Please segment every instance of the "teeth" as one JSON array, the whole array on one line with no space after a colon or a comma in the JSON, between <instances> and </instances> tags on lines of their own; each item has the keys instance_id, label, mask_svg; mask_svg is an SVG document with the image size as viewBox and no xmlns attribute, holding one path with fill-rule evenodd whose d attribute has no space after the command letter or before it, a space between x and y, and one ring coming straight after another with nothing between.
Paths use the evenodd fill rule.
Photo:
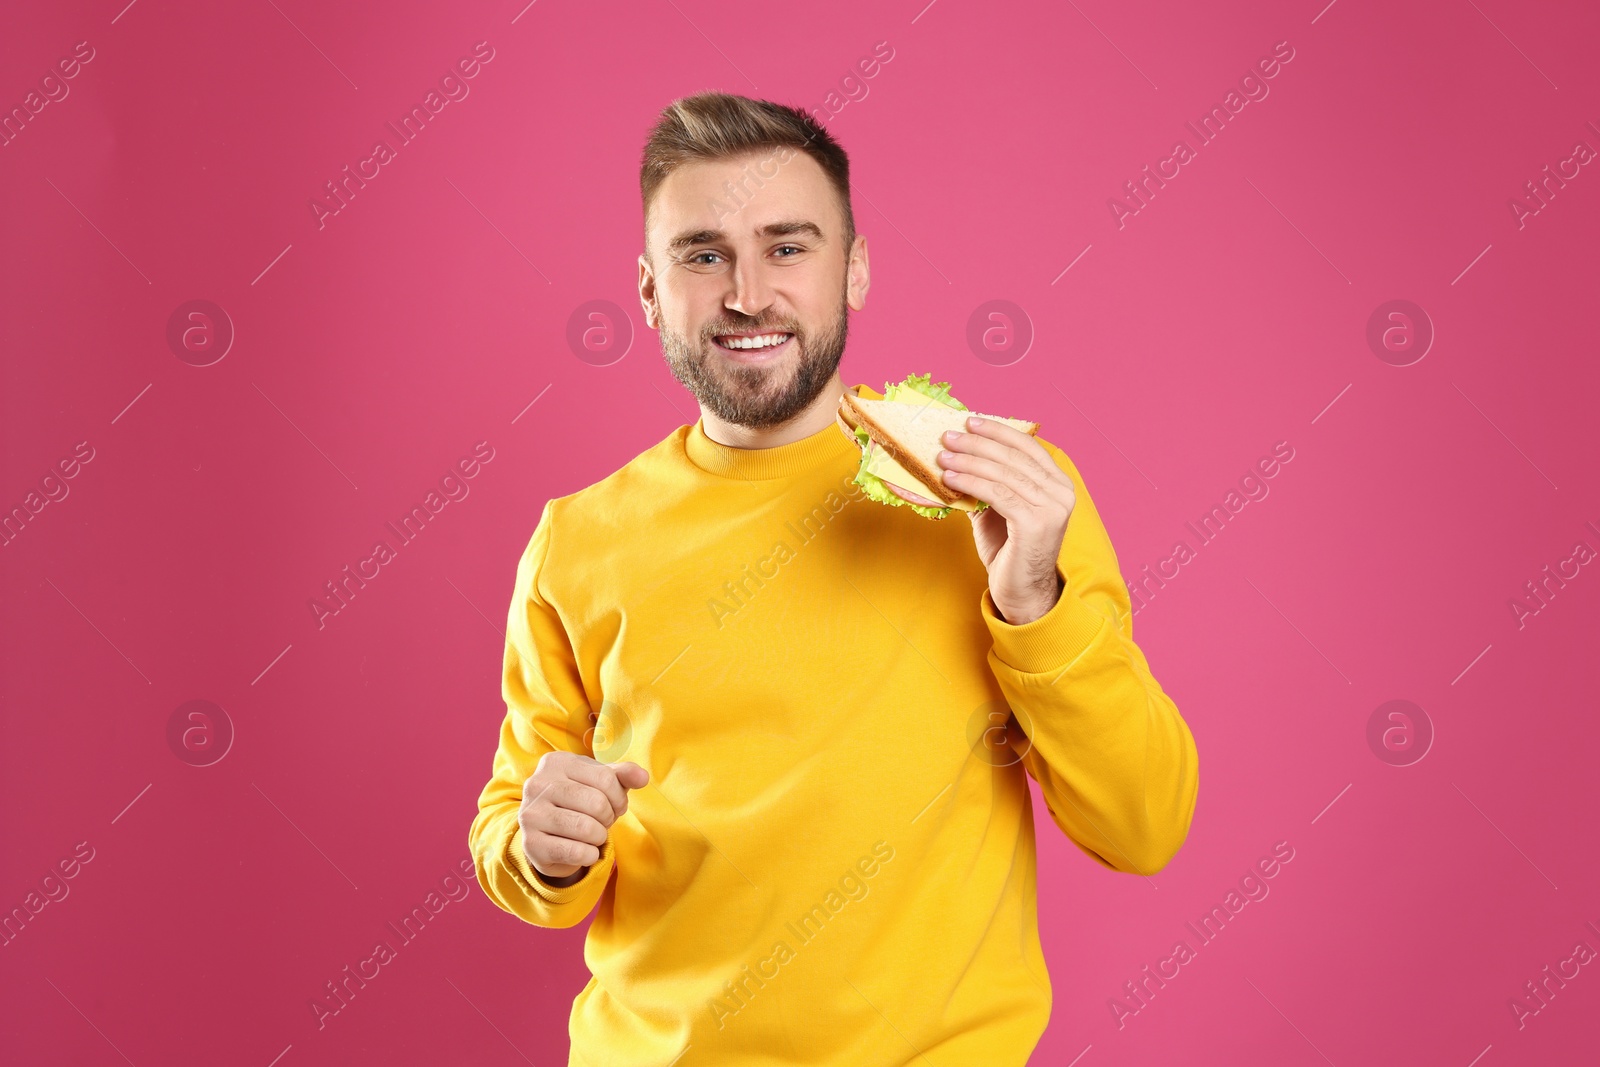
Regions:
<instances>
[{"instance_id":1,"label":"teeth","mask_svg":"<svg viewBox=\"0 0 1600 1067\"><path fill-rule=\"evenodd\" d=\"M731 337L723 338L719 342L723 347L733 349L755 349L769 347L786 341L791 335L784 333L748 337Z\"/></svg>"}]
</instances>

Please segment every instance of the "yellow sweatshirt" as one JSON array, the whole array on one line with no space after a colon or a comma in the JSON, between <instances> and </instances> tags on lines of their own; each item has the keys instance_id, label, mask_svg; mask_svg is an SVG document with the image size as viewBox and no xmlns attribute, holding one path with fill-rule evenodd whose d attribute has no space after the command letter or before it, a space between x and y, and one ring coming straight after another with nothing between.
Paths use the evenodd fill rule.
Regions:
<instances>
[{"instance_id":1,"label":"yellow sweatshirt","mask_svg":"<svg viewBox=\"0 0 1600 1067\"><path fill-rule=\"evenodd\" d=\"M1091 858L1115 870L1151 875L1168 862L1187 836L1199 781L1193 736L1132 639L1130 603L1106 530L1075 466L1055 445L1040 441L1075 484L1077 498L1058 566L1067 588L1050 613L1020 626L998 616L965 514L933 520L867 499L852 482L861 454L835 425L782 447L746 450L711 442L699 421L678 430L601 482L547 503L517 568L504 661L505 719L468 842L482 889L502 909L540 927L570 928L592 915L584 955L592 977L571 1004L569 1067L645 1067L766 1064L950 1067L1024 1065L1048 1022L1052 992L1037 933L1034 824L1027 775L1037 781L1054 823ZM517 819L523 783L552 747L646 767L652 780L633 792L597 861L575 885L556 889L539 880L524 856Z\"/></svg>"}]
</instances>

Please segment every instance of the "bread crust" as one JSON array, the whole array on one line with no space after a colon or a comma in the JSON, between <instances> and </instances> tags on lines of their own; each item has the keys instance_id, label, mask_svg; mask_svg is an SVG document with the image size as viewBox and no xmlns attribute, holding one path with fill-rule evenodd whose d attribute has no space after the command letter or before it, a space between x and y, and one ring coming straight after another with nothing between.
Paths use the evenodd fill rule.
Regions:
<instances>
[{"instance_id":1,"label":"bread crust","mask_svg":"<svg viewBox=\"0 0 1600 1067\"><path fill-rule=\"evenodd\" d=\"M915 456L906 452L894 443L890 434L855 402L859 395L859 387L847 387L838 404L835 423L857 448L863 448L855 433L856 427L863 427L867 430L869 438L883 448L939 500L946 506L983 505L982 500L963 492L955 491L945 484L939 472L931 469ZM1029 422L1025 430L1030 436L1035 436L1040 425L1036 422ZM911 487L900 487L912 493ZM968 412L983 417L982 413Z\"/></svg>"},{"instance_id":2,"label":"bread crust","mask_svg":"<svg viewBox=\"0 0 1600 1067\"><path fill-rule=\"evenodd\" d=\"M848 392L842 396L842 408L849 408L849 417L854 417L857 424L865 426L871 438L940 500L943 504L952 505L965 499L979 502L967 494L953 489L947 485L937 471L931 471L920 459L900 448L884 428L855 403L855 397Z\"/></svg>"},{"instance_id":3,"label":"bread crust","mask_svg":"<svg viewBox=\"0 0 1600 1067\"><path fill-rule=\"evenodd\" d=\"M854 423L850 420L855 417L853 412L844 401L846 397L857 395L857 386L847 387L845 394L841 394L840 403L836 412L836 424L854 446L862 450L861 444L854 431Z\"/></svg>"}]
</instances>

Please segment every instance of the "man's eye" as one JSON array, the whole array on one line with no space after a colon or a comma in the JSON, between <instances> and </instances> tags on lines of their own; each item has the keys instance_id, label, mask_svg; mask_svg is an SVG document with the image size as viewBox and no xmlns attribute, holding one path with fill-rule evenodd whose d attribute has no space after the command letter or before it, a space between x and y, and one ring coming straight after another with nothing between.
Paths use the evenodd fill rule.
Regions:
<instances>
[{"instance_id":1,"label":"man's eye","mask_svg":"<svg viewBox=\"0 0 1600 1067\"><path fill-rule=\"evenodd\" d=\"M692 254L686 262L699 264L703 256L710 256L720 258L717 253L708 251ZM708 264L700 264L703 265L710 265Z\"/></svg>"},{"instance_id":2,"label":"man's eye","mask_svg":"<svg viewBox=\"0 0 1600 1067\"><path fill-rule=\"evenodd\" d=\"M789 249L797 253L805 251L800 246L786 245L781 247L776 251L781 251L785 249ZM793 257L784 257L788 259Z\"/></svg>"}]
</instances>

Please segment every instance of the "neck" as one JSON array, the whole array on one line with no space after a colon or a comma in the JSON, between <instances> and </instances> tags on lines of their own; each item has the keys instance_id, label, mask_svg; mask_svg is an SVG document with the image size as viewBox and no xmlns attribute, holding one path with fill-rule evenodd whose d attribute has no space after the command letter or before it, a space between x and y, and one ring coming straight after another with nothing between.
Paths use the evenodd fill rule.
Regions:
<instances>
[{"instance_id":1,"label":"neck","mask_svg":"<svg viewBox=\"0 0 1600 1067\"><path fill-rule=\"evenodd\" d=\"M825 387L811 403L788 421L771 427L751 428L725 421L701 407L704 432L711 441L731 447L750 449L770 448L788 444L816 434L835 420L839 399L846 389L837 370Z\"/></svg>"}]
</instances>

